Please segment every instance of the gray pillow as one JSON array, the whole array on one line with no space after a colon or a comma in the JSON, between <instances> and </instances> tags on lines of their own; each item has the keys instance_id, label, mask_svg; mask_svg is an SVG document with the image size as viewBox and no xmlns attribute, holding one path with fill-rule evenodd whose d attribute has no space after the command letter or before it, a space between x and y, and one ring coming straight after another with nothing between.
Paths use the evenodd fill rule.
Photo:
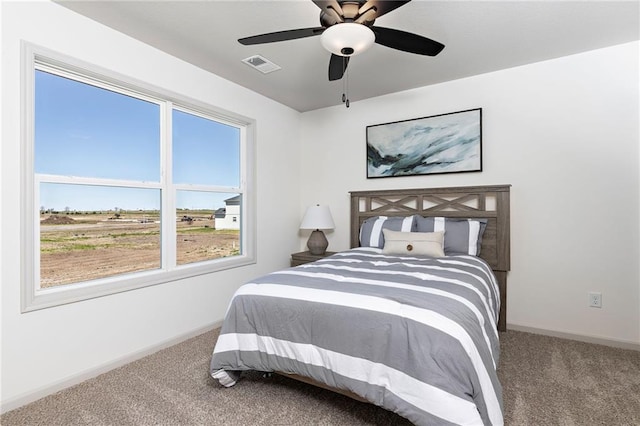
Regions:
<instances>
[{"instance_id":1,"label":"gray pillow","mask_svg":"<svg viewBox=\"0 0 640 426\"><path fill-rule=\"evenodd\" d=\"M417 232L430 232L445 231L444 238L444 251L446 255L453 255L468 254L478 256L480 255L482 236L486 228L487 219L465 219L438 217L426 217L416 216L417 228Z\"/></svg>"},{"instance_id":2,"label":"gray pillow","mask_svg":"<svg viewBox=\"0 0 640 426\"><path fill-rule=\"evenodd\" d=\"M411 232L416 230L416 225L415 216L397 217L376 216L367 219L363 222L360 228L360 247L372 247L383 248L384 244L384 238L382 229L388 229L394 231Z\"/></svg>"}]
</instances>

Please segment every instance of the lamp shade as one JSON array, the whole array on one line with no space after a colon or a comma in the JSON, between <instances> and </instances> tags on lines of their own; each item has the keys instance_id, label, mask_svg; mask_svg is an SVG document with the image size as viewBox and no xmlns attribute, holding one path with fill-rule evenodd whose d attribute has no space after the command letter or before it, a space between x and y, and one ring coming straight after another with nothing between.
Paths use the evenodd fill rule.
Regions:
<instances>
[{"instance_id":1,"label":"lamp shade","mask_svg":"<svg viewBox=\"0 0 640 426\"><path fill-rule=\"evenodd\" d=\"M351 56L356 55L366 50L374 44L375 40L375 35L371 29L365 25L356 23L347 23L336 24L326 29L321 36L321 42L324 48L333 53L340 56Z\"/></svg>"},{"instance_id":2,"label":"lamp shade","mask_svg":"<svg viewBox=\"0 0 640 426\"><path fill-rule=\"evenodd\" d=\"M328 206L315 205L308 207L299 229L334 229L335 226Z\"/></svg>"}]
</instances>

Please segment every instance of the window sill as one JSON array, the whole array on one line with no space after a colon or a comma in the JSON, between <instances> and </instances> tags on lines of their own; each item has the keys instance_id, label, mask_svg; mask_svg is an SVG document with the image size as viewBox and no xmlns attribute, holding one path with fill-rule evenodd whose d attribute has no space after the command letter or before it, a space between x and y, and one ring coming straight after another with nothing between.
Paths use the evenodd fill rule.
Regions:
<instances>
[{"instance_id":1,"label":"window sill","mask_svg":"<svg viewBox=\"0 0 640 426\"><path fill-rule=\"evenodd\" d=\"M121 275L117 277L96 280L35 290L29 294L23 293L22 297L21 312L24 313L105 296L180 280L230 269L256 264L254 256L243 255L187 265L181 265L170 271L160 269Z\"/></svg>"}]
</instances>

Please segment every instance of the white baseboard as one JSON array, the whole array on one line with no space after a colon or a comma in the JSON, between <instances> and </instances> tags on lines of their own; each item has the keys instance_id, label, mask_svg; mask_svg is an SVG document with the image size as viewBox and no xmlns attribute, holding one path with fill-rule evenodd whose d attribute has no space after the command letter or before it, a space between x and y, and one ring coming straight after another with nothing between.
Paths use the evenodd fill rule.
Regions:
<instances>
[{"instance_id":1,"label":"white baseboard","mask_svg":"<svg viewBox=\"0 0 640 426\"><path fill-rule=\"evenodd\" d=\"M130 354L118 359L85 371L54 383L26 393L2 402L0 409L0 413L4 413L15 409L32 402L90 379L114 369L130 363L164 349L182 342L219 327L223 324L221 320L216 322L189 332L167 340Z\"/></svg>"},{"instance_id":2,"label":"white baseboard","mask_svg":"<svg viewBox=\"0 0 640 426\"><path fill-rule=\"evenodd\" d=\"M595 336L578 334L567 332L543 329L515 324L509 323L507 325L507 330L512 330L525 332L573 340L625 349L640 351L640 343L625 340L606 338Z\"/></svg>"}]
</instances>

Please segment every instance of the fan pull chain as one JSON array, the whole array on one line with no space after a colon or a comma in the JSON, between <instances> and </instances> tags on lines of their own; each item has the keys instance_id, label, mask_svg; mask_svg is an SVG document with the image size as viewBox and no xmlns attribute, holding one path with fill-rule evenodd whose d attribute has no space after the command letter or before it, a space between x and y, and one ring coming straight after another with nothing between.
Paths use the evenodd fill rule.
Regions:
<instances>
[{"instance_id":1,"label":"fan pull chain","mask_svg":"<svg viewBox=\"0 0 640 426\"><path fill-rule=\"evenodd\" d=\"M346 108L349 108L350 104L350 102L348 98L348 83L349 69L346 69L345 75L343 77L343 87L342 102L345 103ZM346 57L343 56L343 70L345 67Z\"/></svg>"}]
</instances>

